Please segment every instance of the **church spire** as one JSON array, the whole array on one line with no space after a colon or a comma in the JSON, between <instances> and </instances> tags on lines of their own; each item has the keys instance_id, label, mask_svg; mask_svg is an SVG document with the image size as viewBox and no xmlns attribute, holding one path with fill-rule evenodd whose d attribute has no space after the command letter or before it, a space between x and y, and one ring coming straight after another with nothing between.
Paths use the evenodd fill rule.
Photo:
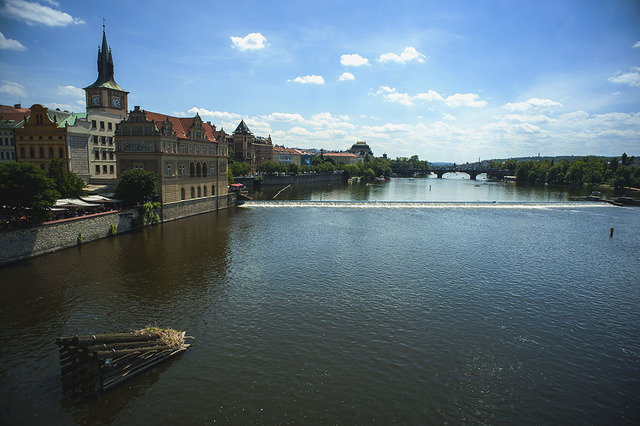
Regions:
<instances>
[{"instance_id":1,"label":"church spire","mask_svg":"<svg viewBox=\"0 0 640 426\"><path fill-rule=\"evenodd\" d=\"M90 86L88 88L104 87L122 91L125 91L115 82L114 75L114 66L112 54L107 42L105 26L103 21L103 32L102 45L98 49L98 56L97 60L98 76L97 80Z\"/></svg>"}]
</instances>

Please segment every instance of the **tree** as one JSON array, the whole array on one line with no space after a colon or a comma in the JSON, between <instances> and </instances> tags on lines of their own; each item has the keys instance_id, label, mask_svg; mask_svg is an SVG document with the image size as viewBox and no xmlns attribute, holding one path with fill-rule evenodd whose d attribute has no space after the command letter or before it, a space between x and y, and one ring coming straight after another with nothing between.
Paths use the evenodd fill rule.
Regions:
<instances>
[{"instance_id":1,"label":"tree","mask_svg":"<svg viewBox=\"0 0 640 426\"><path fill-rule=\"evenodd\" d=\"M0 207L6 216L14 219L26 217L33 222L42 222L51 216L51 208L60 195L55 189L53 181L46 176L45 172L38 168L34 164L25 162L9 162L0 164Z\"/></svg>"},{"instance_id":2,"label":"tree","mask_svg":"<svg viewBox=\"0 0 640 426\"><path fill-rule=\"evenodd\" d=\"M85 182L74 173L70 171L66 170L65 166L62 160L54 158L52 159L47 168L46 176L53 180L56 189L62 198L75 198L85 194L85 190L84 189L86 186Z\"/></svg>"},{"instance_id":3,"label":"tree","mask_svg":"<svg viewBox=\"0 0 640 426\"><path fill-rule=\"evenodd\" d=\"M154 172L138 169L132 169L124 172L118 179L115 188L115 196L128 206L134 206L151 201L158 195L157 177Z\"/></svg>"}]
</instances>

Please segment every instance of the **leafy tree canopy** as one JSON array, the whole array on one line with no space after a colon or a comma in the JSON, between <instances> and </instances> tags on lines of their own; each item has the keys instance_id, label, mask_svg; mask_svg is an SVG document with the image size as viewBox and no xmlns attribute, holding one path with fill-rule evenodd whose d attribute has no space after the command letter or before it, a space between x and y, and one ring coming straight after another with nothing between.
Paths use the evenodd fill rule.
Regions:
<instances>
[{"instance_id":1,"label":"leafy tree canopy","mask_svg":"<svg viewBox=\"0 0 640 426\"><path fill-rule=\"evenodd\" d=\"M85 190L84 189L86 186L85 182L74 173L67 170L62 160L53 158L48 166L46 174L54 183L56 189L62 198L76 198L85 194Z\"/></svg>"},{"instance_id":2,"label":"leafy tree canopy","mask_svg":"<svg viewBox=\"0 0 640 426\"><path fill-rule=\"evenodd\" d=\"M151 201L158 195L157 177L154 172L138 169L132 169L126 171L119 177L115 187L115 196L128 206L134 206Z\"/></svg>"},{"instance_id":3,"label":"leafy tree canopy","mask_svg":"<svg viewBox=\"0 0 640 426\"><path fill-rule=\"evenodd\" d=\"M51 216L51 208L60 195L55 189L54 182L40 169L30 162L7 162L0 164L0 202L3 214L12 219L20 218L24 216L32 222L42 222Z\"/></svg>"}]
</instances>

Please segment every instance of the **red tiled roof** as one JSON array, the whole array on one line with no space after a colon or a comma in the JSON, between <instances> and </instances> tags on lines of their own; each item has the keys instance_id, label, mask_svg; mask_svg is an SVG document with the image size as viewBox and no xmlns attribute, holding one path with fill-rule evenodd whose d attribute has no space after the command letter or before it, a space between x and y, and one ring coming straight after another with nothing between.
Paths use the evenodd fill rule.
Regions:
<instances>
[{"instance_id":1,"label":"red tiled roof","mask_svg":"<svg viewBox=\"0 0 640 426\"><path fill-rule=\"evenodd\" d=\"M15 122L22 121L24 117L30 115L30 108L15 108L14 106L4 105L0 105L0 118L4 120L14 120Z\"/></svg>"},{"instance_id":2,"label":"red tiled roof","mask_svg":"<svg viewBox=\"0 0 640 426\"><path fill-rule=\"evenodd\" d=\"M161 131L167 119L171 122L173 130L179 139L189 139L188 134L194 123L195 117L185 118L175 117L149 111L145 111L147 120L154 121L159 130ZM205 132L205 137L210 141L217 141L221 132L216 130L213 125L203 121L202 125Z\"/></svg>"}]
</instances>

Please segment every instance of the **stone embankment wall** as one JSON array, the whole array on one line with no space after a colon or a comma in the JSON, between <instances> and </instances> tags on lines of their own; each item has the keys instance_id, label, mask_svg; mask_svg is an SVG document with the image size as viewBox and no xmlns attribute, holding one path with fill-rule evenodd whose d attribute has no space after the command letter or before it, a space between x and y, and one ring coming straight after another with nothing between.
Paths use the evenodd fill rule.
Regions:
<instances>
[{"instance_id":1,"label":"stone embankment wall","mask_svg":"<svg viewBox=\"0 0 640 426\"><path fill-rule=\"evenodd\" d=\"M30 228L0 232L0 265L18 261L67 248L77 245L81 241L85 243L106 237L111 235L112 224L115 224L117 233L127 232L131 230L131 223L138 214L134 209L125 211L115 211L46 223L41 225Z\"/></svg>"},{"instance_id":2,"label":"stone embankment wall","mask_svg":"<svg viewBox=\"0 0 640 426\"><path fill-rule=\"evenodd\" d=\"M162 221L165 222L175 220L186 217L209 212L228 208L232 206L236 205L236 199L237 195L235 193L219 196L200 198L195 198L190 200L164 204L162 208Z\"/></svg>"},{"instance_id":3,"label":"stone embankment wall","mask_svg":"<svg viewBox=\"0 0 640 426\"><path fill-rule=\"evenodd\" d=\"M268 186L271 185L279 185L283 186L288 184L295 185L306 185L331 182L340 182L346 179L344 173L327 173L325 174L312 174L290 175L286 175L282 176L278 175L263 175L262 185ZM234 182L243 184L247 187L253 187L255 178L251 177L249 178L234 178Z\"/></svg>"},{"instance_id":4,"label":"stone embankment wall","mask_svg":"<svg viewBox=\"0 0 640 426\"><path fill-rule=\"evenodd\" d=\"M137 209L122 211L115 211L50 222L34 227L0 232L0 265L16 262L63 249L104 238L112 235L112 225L116 224L116 234L132 231L132 223L138 215ZM199 214L227 208L236 205L236 193L221 196L196 199L185 202L168 204L163 207L161 221L165 222Z\"/></svg>"}]
</instances>

